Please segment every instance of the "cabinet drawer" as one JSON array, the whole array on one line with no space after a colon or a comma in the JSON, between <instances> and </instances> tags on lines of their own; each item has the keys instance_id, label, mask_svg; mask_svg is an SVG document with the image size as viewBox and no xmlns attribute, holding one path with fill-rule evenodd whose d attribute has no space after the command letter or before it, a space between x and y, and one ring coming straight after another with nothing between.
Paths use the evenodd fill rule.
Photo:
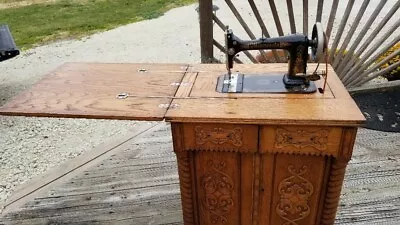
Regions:
<instances>
[{"instance_id":1,"label":"cabinet drawer","mask_svg":"<svg viewBox=\"0 0 400 225\"><path fill-rule=\"evenodd\" d=\"M260 151L264 153L268 152L271 153L287 153L294 154L321 155L338 156L339 152L342 133L342 128L337 127L293 126L287 126L283 127L279 126L262 126L260 133Z\"/></svg>"},{"instance_id":2,"label":"cabinet drawer","mask_svg":"<svg viewBox=\"0 0 400 225\"><path fill-rule=\"evenodd\" d=\"M203 150L218 151L241 152L257 152L258 136L258 126L254 125L245 125L223 124L184 124L183 127L184 145L186 150Z\"/></svg>"}]
</instances>

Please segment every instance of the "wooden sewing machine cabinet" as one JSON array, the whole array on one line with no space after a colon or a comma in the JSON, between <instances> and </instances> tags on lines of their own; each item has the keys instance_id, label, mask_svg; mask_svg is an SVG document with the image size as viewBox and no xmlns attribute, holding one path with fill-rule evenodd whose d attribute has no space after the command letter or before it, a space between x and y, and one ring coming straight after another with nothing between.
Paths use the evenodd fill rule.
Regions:
<instances>
[{"instance_id":1,"label":"wooden sewing machine cabinet","mask_svg":"<svg viewBox=\"0 0 400 225\"><path fill-rule=\"evenodd\" d=\"M364 121L364 117L330 66L326 92L309 94L265 94L255 93L235 94L219 93L215 91L218 76L226 72L225 66L221 64L182 65L174 64L118 64L68 63L49 74L31 88L18 95L0 109L0 114L11 115L136 120L164 120L171 123L174 149L177 157L184 225L245 225L249 224L270 225L306 225L333 224L338 206L346 166L351 157L358 126ZM265 72L285 72L288 64L265 64L261 65L236 65L234 69L244 72L260 73ZM316 85L321 88L324 81L317 81Z\"/></svg>"}]
</instances>

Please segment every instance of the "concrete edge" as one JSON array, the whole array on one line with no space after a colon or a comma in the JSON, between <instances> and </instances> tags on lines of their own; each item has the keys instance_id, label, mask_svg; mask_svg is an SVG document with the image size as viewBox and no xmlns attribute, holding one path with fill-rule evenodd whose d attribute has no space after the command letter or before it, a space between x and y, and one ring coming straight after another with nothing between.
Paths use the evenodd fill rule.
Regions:
<instances>
[{"instance_id":1,"label":"concrete edge","mask_svg":"<svg viewBox=\"0 0 400 225\"><path fill-rule=\"evenodd\" d=\"M373 92L382 92L396 90L400 90L400 80L395 80L397 81L392 81L384 83L373 85L365 86L350 88L349 87L348 91L351 95L355 94L359 94Z\"/></svg>"}]
</instances>

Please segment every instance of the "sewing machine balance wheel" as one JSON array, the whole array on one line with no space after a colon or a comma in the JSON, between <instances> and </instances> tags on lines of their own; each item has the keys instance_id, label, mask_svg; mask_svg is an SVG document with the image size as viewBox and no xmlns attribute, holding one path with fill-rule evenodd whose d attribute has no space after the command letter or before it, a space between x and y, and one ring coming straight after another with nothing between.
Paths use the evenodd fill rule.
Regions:
<instances>
[{"instance_id":1,"label":"sewing machine balance wheel","mask_svg":"<svg viewBox=\"0 0 400 225\"><path fill-rule=\"evenodd\" d=\"M314 44L311 49L312 51L312 60L315 62L320 62L322 58L323 59L325 51L326 51L326 40L325 35L320 22L318 22L314 25L312 33L312 39L311 39Z\"/></svg>"}]
</instances>

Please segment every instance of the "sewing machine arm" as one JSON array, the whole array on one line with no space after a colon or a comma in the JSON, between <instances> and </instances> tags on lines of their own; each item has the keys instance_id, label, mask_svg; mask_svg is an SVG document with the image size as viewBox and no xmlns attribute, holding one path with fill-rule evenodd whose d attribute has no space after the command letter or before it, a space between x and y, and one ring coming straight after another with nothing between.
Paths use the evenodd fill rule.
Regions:
<instances>
[{"instance_id":1,"label":"sewing machine arm","mask_svg":"<svg viewBox=\"0 0 400 225\"><path fill-rule=\"evenodd\" d=\"M305 74L307 65L308 53L308 48L309 46L313 47L317 44L312 41L308 39L307 36L300 34L291 35L274 38L263 38L256 40L243 41L233 34L231 30L228 29L226 33L227 57L227 69L233 69L233 61L236 54L242 51L247 50L277 49L282 49L288 51L289 55L289 66L287 75L291 78L295 80L296 74Z\"/></svg>"}]
</instances>

